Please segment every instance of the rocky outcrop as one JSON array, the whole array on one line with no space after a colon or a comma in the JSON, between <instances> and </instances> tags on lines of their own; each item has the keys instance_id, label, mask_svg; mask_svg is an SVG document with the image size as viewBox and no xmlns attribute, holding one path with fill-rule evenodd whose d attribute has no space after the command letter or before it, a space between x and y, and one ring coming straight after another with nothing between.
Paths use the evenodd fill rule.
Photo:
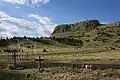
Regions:
<instances>
[{"instance_id":1,"label":"rocky outcrop","mask_svg":"<svg viewBox=\"0 0 120 80\"><path fill-rule=\"evenodd\" d=\"M52 34L58 33L62 33L71 31L78 30L82 28L93 28L97 27L101 25L98 20L85 20L87 21L83 21L72 24L65 24L56 26Z\"/></svg>"},{"instance_id":2,"label":"rocky outcrop","mask_svg":"<svg viewBox=\"0 0 120 80\"><path fill-rule=\"evenodd\" d=\"M117 23L116 21L114 25L116 26L120 26L120 21L117 21Z\"/></svg>"}]
</instances>

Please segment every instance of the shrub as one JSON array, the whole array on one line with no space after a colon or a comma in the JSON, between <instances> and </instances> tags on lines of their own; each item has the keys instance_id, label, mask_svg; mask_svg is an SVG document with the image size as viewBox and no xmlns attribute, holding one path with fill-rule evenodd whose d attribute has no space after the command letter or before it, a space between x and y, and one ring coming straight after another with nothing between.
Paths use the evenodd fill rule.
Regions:
<instances>
[{"instance_id":1,"label":"shrub","mask_svg":"<svg viewBox=\"0 0 120 80\"><path fill-rule=\"evenodd\" d=\"M21 43L20 46L23 46Z\"/></svg>"},{"instance_id":2,"label":"shrub","mask_svg":"<svg viewBox=\"0 0 120 80\"><path fill-rule=\"evenodd\" d=\"M86 40L84 41L89 42L91 40Z\"/></svg>"},{"instance_id":3,"label":"shrub","mask_svg":"<svg viewBox=\"0 0 120 80\"><path fill-rule=\"evenodd\" d=\"M44 48L42 52L47 52L46 48L45 50Z\"/></svg>"},{"instance_id":4,"label":"shrub","mask_svg":"<svg viewBox=\"0 0 120 80\"><path fill-rule=\"evenodd\" d=\"M90 35L85 36L88 37L90 37Z\"/></svg>"},{"instance_id":5,"label":"shrub","mask_svg":"<svg viewBox=\"0 0 120 80\"><path fill-rule=\"evenodd\" d=\"M10 69L14 69L14 68L12 64L8 64L7 68L8 67Z\"/></svg>"},{"instance_id":6,"label":"shrub","mask_svg":"<svg viewBox=\"0 0 120 80\"><path fill-rule=\"evenodd\" d=\"M28 48L31 48L31 46L28 46Z\"/></svg>"}]
</instances>

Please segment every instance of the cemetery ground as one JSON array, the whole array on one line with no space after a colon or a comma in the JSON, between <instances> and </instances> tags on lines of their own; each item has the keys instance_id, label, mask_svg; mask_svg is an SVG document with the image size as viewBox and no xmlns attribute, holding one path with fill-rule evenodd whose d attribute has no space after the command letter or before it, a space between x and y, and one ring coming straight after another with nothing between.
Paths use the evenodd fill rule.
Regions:
<instances>
[{"instance_id":1,"label":"cemetery ground","mask_svg":"<svg viewBox=\"0 0 120 80\"><path fill-rule=\"evenodd\" d=\"M16 60L17 64L21 64L25 66L25 69L17 69L19 70L8 69L9 65L12 65L13 63L12 56L14 54L5 52L7 53L1 52L0 55L0 80L40 80L119 80L120 78L120 72L119 68L120 64L120 51L119 49L115 50L97 49L91 49L93 48L85 49L66 48L54 48L50 49L48 48L46 52L42 52L43 49L25 49L23 50L25 51L16 53ZM41 62L41 70L43 71L39 71L38 66L38 61L35 59L38 59L40 55L43 60ZM81 67L84 63L84 65L88 64L87 65L91 64L93 68L89 69L85 69L84 67L84 71ZM29 78L26 77L27 72L28 73L30 74Z\"/></svg>"}]
</instances>

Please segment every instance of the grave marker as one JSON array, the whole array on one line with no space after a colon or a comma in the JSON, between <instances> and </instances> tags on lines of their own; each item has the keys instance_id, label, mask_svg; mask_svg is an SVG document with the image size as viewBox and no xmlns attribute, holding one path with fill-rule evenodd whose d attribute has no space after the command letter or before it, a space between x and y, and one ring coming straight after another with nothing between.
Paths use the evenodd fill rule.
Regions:
<instances>
[{"instance_id":1,"label":"grave marker","mask_svg":"<svg viewBox=\"0 0 120 80\"><path fill-rule=\"evenodd\" d=\"M35 60L38 61L38 68L40 72L42 69L41 65L42 67L41 62L41 61L45 60L40 58L42 57L40 55L39 58Z\"/></svg>"},{"instance_id":2,"label":"grave marker","mask_svg":"<svg viewBox=\"0 0 120 80\"><path fill-rule=\"evenodd\" d=\"M16 58L18 55L17 56L15 51L14 50L12 57L13 55L13 65L16 69Z\"/></svg>"}]
</instances>

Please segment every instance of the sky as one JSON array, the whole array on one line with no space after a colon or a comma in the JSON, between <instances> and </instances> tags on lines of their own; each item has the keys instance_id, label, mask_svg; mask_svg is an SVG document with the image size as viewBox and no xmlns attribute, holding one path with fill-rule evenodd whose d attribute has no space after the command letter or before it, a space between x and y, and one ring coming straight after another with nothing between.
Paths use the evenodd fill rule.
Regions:
<instances>
[{"instance_id":1,"label":"sky","mask_svg":"<svg viewBox=\"0 0 120 80\"><path fill-rule=\"evenodd\" d=\"M50 36L50 35L53 31L55 27L56 26L60 24L74 23L75 22L82 21L87 19L89 20L93 19L98 20L102 23L112 23L120 20L120 4L119 6L120 0L0 0L0 37L4 37L23 36L37 37L46 36Z\"/></svg>"}]
</instances>

